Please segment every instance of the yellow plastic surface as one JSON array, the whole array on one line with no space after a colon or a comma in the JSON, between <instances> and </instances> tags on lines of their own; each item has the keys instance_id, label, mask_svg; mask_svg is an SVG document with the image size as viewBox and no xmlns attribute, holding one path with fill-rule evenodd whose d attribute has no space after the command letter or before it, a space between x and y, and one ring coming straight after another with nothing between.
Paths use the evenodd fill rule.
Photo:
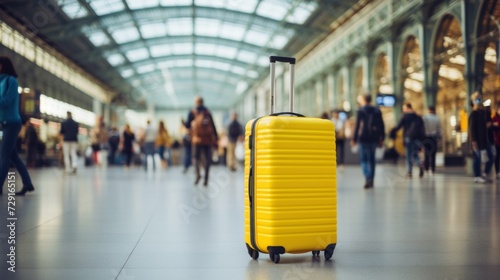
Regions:
<instances>
[{"instance_id":1,"label":"yellow plastic surface","mask_svg":"<svg viewBox=\"0 0 500 280\"><path fill-rule=\"evenodd\" d=\"M260 251L267 253L267 246L281 246L285 248L287 253L299 253L315 250L323 250L330 244L337 243L337 209L336 186L336 159L334 127L332 121L313 118L283 117L268 117L261 118L257 122L255 132L255 151L254 172L255 176L254 193L256 248ZM248 182L250 159L250 152L248 143L253 121L246 124L245 150L245 242L253 248L250 237L250 212L248 192Z\"/></svg>"}]
</instances>

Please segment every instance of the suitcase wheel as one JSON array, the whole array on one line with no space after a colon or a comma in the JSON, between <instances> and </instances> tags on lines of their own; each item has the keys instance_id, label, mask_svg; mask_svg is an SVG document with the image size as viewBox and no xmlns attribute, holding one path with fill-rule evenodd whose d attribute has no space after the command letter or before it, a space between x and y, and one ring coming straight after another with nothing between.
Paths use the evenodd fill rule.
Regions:
<instances>
[{"instance_id":1,"label":"suitcase wheel","mask_svg":"<svg viewBox=\"0 0 500 280\"><path fill-rule=\"evenodd\" d=\"M316 251L312 251L312 255L315 256L319 256L320 255L320 251L318 250L314 250Z\"/></svg>"},{"instance_id":2,"label":"suitcase wheel","mask_svg":"<svg viewBox=\"0 0 500 280\"><path fill-rule=\"evenodd\" d=\"M333 252L328 251L330 250L325 250L324 253L325 260L328 260L332 258L333 254Z\"/></svg>"},{"instance_id":3,"label":"suitcase wheel","mask_svg":"<svg viewBox=\"0 0 500 280\"><path fill-rule=\"evenodd\" d=\"M252 250L252 252L250 254L251 258L255 260L257 260L259 257L259 252L256 250Z\"/></svg>"},{"instance_id":4,"label":"suitcase wheel","mask_svg":"<svg viewBox=\"0 0 500 280\"><path fill-rule=\"evenodd\" d=\"M280 259L280 254L276 253L270 253L269 256L271 260L275 263L279 263Z\"/></svg>"}]
</instances>

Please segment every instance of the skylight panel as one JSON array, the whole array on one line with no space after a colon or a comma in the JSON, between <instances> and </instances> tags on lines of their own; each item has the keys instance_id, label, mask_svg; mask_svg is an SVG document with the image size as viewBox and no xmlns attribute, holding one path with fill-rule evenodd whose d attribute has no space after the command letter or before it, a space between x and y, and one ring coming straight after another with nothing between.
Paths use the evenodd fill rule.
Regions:
<instances>
[{"instance_id":1,"label":"skylight panel","mask_svg":"<svg viewBox=\"0 0 500 280\"><path fill-rule=\"evenodd\" d=\"M204 36L217 37L219 33L220 21L218 20L213 19L197 18L195 21L196 35Z\"/></svg>"},{"instance_id":2,"label":"skylight panel","mask_svg":"<svg viewBox=\"0 0 500 280\"><path fill-rule=\"evenodd\" d=\"M242 94L248 87L248 83L242 80L241 80L237 83L236 88L236 90L235 90L238 95Z\"/></svg>"},{"instance_id":3,"label":"skylight panel","mask_svg":"<svg viewBox=\"0 0 500 280\"><path fill-rule=\"evenodd\" d=\"M219 45L221 46L218 46L216 53L217 56L222 57L229 59L233 59L235 58L238 51L238 49L230 47Z\"/></svg>"},{"instance_id":4,"label":"skylight panel","mask_svg":"<svg viewBox=\"0 0 500 280\"><path fill-rule=\"evenodd\" d=\"M211 7L220 8L224 8L226 4L227 0L194 0L196 6Z\"/></svg>"},{"instance_id":5,"label":"skylight panel","mask_svg":"<svg viewBox=\"0 0 500 280\"><path fill-rule=\"evenodd\" d=\"M146 39L150 38L161 37L167 35L167 27L162 23L154 23L152 24L147 24L140 26L140 29L142 37Z\"/></svg>"},{"instance_id":6,"label":"skylight panel","mask_svg":"<svg viewBox=\"0 0 500 280\"><path fill-rule=\"evenodd\" d=\"M147 49L145 48L140 48L142 49L137 49L129 51L126 54L127 58L132 62L143 60L149 57L149 54Z\"/></svg>"},{"instance_id":7,"label":"skylight panel","mask_svg":"<svg viewBox=\"0 0 500 280\"><path fill-rule=\"evenodd\" d=\"M260 56L257 61L257 64L260 66L264 67L268 67L269 65L269 57L264 56Z\"/></svg>"},{"instance_id":8,"label":"skylight panel","mask_svg":"<svg viewBox=\"0 0 500 280\"><path fill-rule=\"evenodd\" d=\"M226 7L227 9L239 11L247 13L253 13L255 10L258 0L247 0L243 1L226 1L228 2Z\"/></svg>"},{"instance_id":9,"label":"skylight panel","mask_svg":"<svg viewBox=\"0 0 500 280\"><path fill-rule=\"evenodd\" d=\"M247 73L247 76L253 79L257 79L259 75L258 72L251 70L250 69Z\"/></svg>"},{"instance_id":10,"label":"skylight panel","mask_svg":"<svg viewBox=\"0 0 500 280\"><path fill-rule=\"evenodd\" d=\"M193 53L193 47L191 43L180 43L178 44L174 44L170 45L171 49L173 54L189 54Z\"/></svg>"},{"instance_id":11,"label":"skylight panel","mask_svg":"<svg viewBox=\"0 0 500 280\"><path fill-rule=\"evenodd\" d=\"M195 46L195 52L196 54L211 55L215 55L216 47L216 45L212 44L201 43L197 43Z\"/></svg>"},{"instance_id":12,"label":"skylight panel","mask_svg":"<svg viewBox=\"0 0 500 280\"><path fill-rule=\"evenodd\" d=\"M158 6L159 4L159 0L126 0L127 4L130 9L138 9L151 7Z\"/></svg>"},{"instance_id":13,"label":"skylight panel","mask_svg":"<svg viewBox=\"0 0 500 280\"><path fill-rule=\"evenodd\" d=\"M127 78L133 76L134 74L134 70L132 69L126 69L122 71L121 70L121 74L123 78Z\"/></svg>"},{"instance_id":14,"label":"skylight panel","mask_svg":"<svg viewBox=\"0 0 500 280\"><path fill-rule=\"evenodd\" d=\"M193 60L191 59L185 59L181 60L176 60L174 65L177 67L186 67L193 66Z\"/></svg>"},{"instance_id":15,"label":"skylight panel","mask_svg":"<svg viewBox=\"0 0 500 280\"><path fill-rule=\"evenodd\" d=\"M125 9L125 7L122 1L123 0L91 0L90 4L94 11L97 15L103 15L115 12L121 11Z\"/></svg>"},{"instance_id":16,"label":"skylight panel","mask_svg":"<svg viewBox=\"0 0 500 280\"><path fill-rule=\"evenodd\" d=\"M90 41L97 47L109 44L110 43L110 39L109 38L104 32L100 31L97 31L93 33L87 35Z\"/></svg>"},{"instance_id":17,"label":"skylight panel","mask_svg":"<svg viewBox=\"0 0 500 280\"><path fill-rule=\"evenodd\" d=\"M253 63L255 62L257 58L257 54L255 53L243 50L241 50L236 58L240 61L248 63Z\"/></svg>"},{"instance_id":18,"label":"skylight panel","mask_svg":"<svg viewBox=\"0 0 500 280\"><path fill-rule=\"evenodd\" d=\"M244 68L236 66L234 66L229 70L232 72L240 75L244 75L246 71Z\"/></svg>"},{"instance_id":19,"label":"skylight panel","mask_svg":"<svg viewBox=\"0 0 500 280\"><path fill-rule=\"evenodd\" d=\"M217 69L225 71L229 71L231 67L231 65L227 63L219 62L214 62L212 67L215 69Z\"/></svg>"},{"instance_id":20,"label":"skylight panel","mask_svg":"<svg viewBox=\"0 0 500 280\"><path fill-rule=\"evenodd\" d=\"M167 24L168 32L171 35L191 35L193 32L192 18L176 18L168 20Z\"/></svg>"},{"instance_id":21,"label":"skylight panel","mask_svg":"<svg viewBox=\"0 0 500 280\"><path fill-rule=\"evenodd\" d=\"M270 35L266 33L259 32L254 30L248 30L246 35L244 41L250 44L258 45L259 46L266 46L270 38Z\"/></svg>"},{"instance_id":22,"label":"skylight panel","mask_svg":"<svg viewBox=\"0 0 500 280\"><path fill-rule=\"evenodd\" d=\"M163 6L187 6L192 4L192 0L160 0L160 4Z\"/></svg>"},{"instance_id":23,"label":"skylight panel","mask_svg":"<svg viewBox=\"0 0 500 280\"><path fill-rule=\"evenodd\" d=\"M57 3L68 17L72 18L73 19L80 18L88 15L88 11L77 1L79 0L58 0Z\"/></svg>"},{"instance_id":24,"label":"skylight panel","mask_svg":"<svg viewBox=\"0 0 500 280\"><path fill-rule=\"evenodd\" d=\"M283 49L289 41L290 40L286 37L281 35L276 35L271 38L271 43L270 41L269 47L277 49Z\"/></svg>"},{"instance_id":25,"label":"skylight panel","mask_svg":"<svg viewBox=\"0 0 500 280\"><path fill-rule=\"evenodd\" d=\"M125 59L121 54L115 53L117 54L112 54L107 57L108 62L113 66L116 66L121 64L124 63Z\"/></svg>"},{"instance_id":26,"label":"skylight panel","mask_svg":"<svg viewBox=\"0 0 500 280\"><path fill-rule=\"evenodd\" d=\"M287 21L292 23L301 24L302 24L307 20L317 7L317 5L315 2L311 2L307 3L306 2L302 2L293 12L292 14L288 16Z\"/></svg>"},{"instance_id":27,"label":"skylight panel","mask_svg":"<svg viewBox=\"0 0 500 280\"><path fill-rule=\"evenodd\" d=\"M139 74L143 74L148 72L152 72L152 71L156 70L156 65L154 64L147 64L149 65L144 65L137 67L137 71Z\"/></svg>"},{"instance_id":28,"label":"skylight panel","mask_svg":"<svg viewBox=\"0 0 500 280\"><path fill-rule=\"evenodd\" d=\"M138 30L134 27L129 27L121 29L120 29L113 31L112 35L114 39L118 44L125 43L131 41L138 40L140 37Z\"/></svg>"},{"instance_id":29,"label":"skylight panel","mask_svg":"<svg viewBox=\"0 0 500 280\"><path fill-rule=\"evenodd\" d=\"M290 3L289 3L285 1L267 0L263 0L258 7L256 11L258 15L265 17L271 18L280 21L284 19L290 8Z\"/></svg>"},{"instance_id":30,"label":"skylight panel","mask_svg":"<svg viewBox=\"0 0 500 280\"><path fill-rule=\"evenodd\" d=\"M221 27L220 33L220 37L234 40L238 41L242 40L245 34L246 30L245 26L228 23L224 23Z\"/></svg>"},{"instance_id":31,"label":"skylight panel","mask_svg":"<svg viewBox=\"0 0 500 280\"><path fill-rule=\"evenodd\" d=\"M196 60L195 66L197 67L206 68L212 68L213 62L209 60L198 60L200 59Z\"/></svg>"},{"instance_id":32,"label":"skylight panel","mask_svg":"<svg viewBox=\"0 0 500 280\"><path fill-rule=\"evenodd\" d=\"M159 57L166 56L171 54L170 45L168 44L164 44L166 45L158 45L152 46L148 49L150 49L151 56L155 57Z\"/></svg>"}]
</instances>

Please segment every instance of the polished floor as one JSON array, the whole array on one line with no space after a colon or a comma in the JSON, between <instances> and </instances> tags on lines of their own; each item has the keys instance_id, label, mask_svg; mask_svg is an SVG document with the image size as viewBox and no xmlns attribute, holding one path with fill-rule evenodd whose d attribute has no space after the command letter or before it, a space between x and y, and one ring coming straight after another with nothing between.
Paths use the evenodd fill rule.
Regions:
<instances>
[{"instance_id":1,"label":"polished floor","mask_svg":"<svg viewBox=\"0 0 500 280\"><path fill-rule=\"evenodd\" d=\"M4 186L0 214L0 279L53 280L101 279L105 280L160 279L356 279L439 279L447 280L476 279L500 279L500 183L481 185L473 184L470 177L451 175L436 175L430 178L408 180L403 178L404 167L378 166L375 190L362 190L363 181L359 167L352 166L338 172L338 246L331 261L325 261L323 256L314 259L311 254L283 255L279 264L275 264L263 253L257 262L248 256L243 239L243 172L230 173L221 167L213 168L209 188L193 186L194 174L182 174L181 169L176 167L156 173L135 169L110 168L103 170L92 168L80 169L77 175L66 175L59 169L30 170L37 190L24 197L16 197L16 273L7 272L8 239L10 234L7 228L7 190Z\"/></svg>"}]
</instances>

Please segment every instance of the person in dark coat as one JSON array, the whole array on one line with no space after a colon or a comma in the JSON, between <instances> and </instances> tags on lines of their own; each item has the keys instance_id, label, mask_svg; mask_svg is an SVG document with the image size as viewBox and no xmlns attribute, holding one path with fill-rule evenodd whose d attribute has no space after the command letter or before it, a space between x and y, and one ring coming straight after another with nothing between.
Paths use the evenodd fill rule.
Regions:
<instances>
[{"instance_id":1,"label":"person in dark coat","mask_svg":"<svg viewBox=\"0 0 500 280\"><path fill-rule=\"evenodd\" d=\"M472 111L469 116L468 122L469 136L471 143L471 148L473 152L473 160L474 182L477 183L482 183L491 182L490 175L494 160L490 140L488 136L488 126L491 126L490 118L484 108L482 102L482 95L478 92L471 95ZM484 174L481 173L481 165L485 161Z\"/></svg>"},{"instance_id":2,"label":"person in dark coat","mask_svg":"<svg viewBox=\"0 0 500 280\"><path fill-rule=\"evenodd\" d=\"M419 153L423 146L423 143L425 139L425 125L423 119L419 115L414 112L410 103L403 104L403 110L404 114L397 126L393 129L393 133L398 131L399 129L403 128L403 133L406 156L407 173L406 178L412 178L412 172L413 164L419 167L419 177L422 178L424 174L424 170L423 166L420 161Z\"/></svg>"}]
</instances>

